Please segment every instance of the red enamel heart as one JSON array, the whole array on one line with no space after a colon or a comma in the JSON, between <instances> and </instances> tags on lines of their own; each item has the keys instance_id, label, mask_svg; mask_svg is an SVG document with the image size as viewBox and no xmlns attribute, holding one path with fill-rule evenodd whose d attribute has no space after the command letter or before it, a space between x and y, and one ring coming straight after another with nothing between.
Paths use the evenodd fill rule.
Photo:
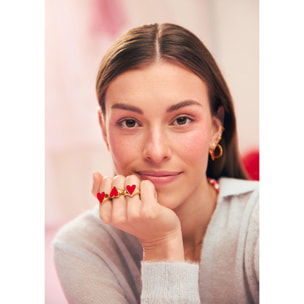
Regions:
<instances>
[{"instance_id":1,"label":"red enamel heart","mask_svg":"<svg viewBox=\"0 0 304 304\"><path fill-rule=\"evenodd\" d=\"M105 192L99 193L98 191L97 196L97 197L100 203L102 203L105 196Z\"/></svg>"},{"instance_id":2,"label":"red enamel heart","mask_svg":"<svg viewBox=\"0 0 304 304\"><path fill-rule=\"evenodd\" d=\"M116 187L114 186L112 190L111 189L110 198L112 198L118 196L118 191Z\"/></svg>"},{"instance_id":3,"label":"red enamel heart","mask_svg":"<svg viewBox=\"0 0 304 304\"><path fill-rule=\"evenodd\" d=\"M133 186L128 185L127 187L126 185L126 188L129 194L132 195L136 188L136 185L131 185Z\"/></svg>"}]
</instances>

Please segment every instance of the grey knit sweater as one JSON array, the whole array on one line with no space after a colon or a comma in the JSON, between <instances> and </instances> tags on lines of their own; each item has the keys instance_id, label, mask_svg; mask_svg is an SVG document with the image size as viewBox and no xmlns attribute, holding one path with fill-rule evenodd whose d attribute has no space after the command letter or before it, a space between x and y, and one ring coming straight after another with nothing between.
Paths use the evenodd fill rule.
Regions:
<instances>
[{"instance_id":1,"label":"grey knit sweater","mask_svg":"<svg viewBox=\"0 0 304 304\"><path fill-rule=\"evenodd\" d=\"M258 203L259 199L258 182L220 178L220 191L217 206L208 227L204 240L200 264L182 263L168 263L164 262L150 263L142 262L142 247L136 238L110 226L103 224L99 218L97 207L83 214L63 227L57 235L54 241L54 261L61 284L69 303L78 304L103 303L107 304L140 303L234 303L259 303L259 249L258 245L259 231L259 218Z\"/></svg>"}]
</instances>

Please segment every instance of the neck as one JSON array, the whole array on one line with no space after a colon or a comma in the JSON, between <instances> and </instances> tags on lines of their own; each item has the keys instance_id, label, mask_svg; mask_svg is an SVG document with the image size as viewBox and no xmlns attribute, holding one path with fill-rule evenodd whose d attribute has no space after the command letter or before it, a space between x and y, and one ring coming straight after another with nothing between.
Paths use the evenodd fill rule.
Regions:
<instances>
[{"instance_id":1,"label":"neck","mask_svg":"<svg viewBox=\"0 0 304 304\"><path fill-rule=\"evenodd\" d=\"M204 179L195 194L191 195L191 197L187 202L183 204L179 210L174 210L179 217L181 223L185 256L186 259L195 261L199 260L201 250L202 246L202 242L211 218L216 206L217 194L213 186L208 183L207 179Z\"/></svg>"}]
</instances>

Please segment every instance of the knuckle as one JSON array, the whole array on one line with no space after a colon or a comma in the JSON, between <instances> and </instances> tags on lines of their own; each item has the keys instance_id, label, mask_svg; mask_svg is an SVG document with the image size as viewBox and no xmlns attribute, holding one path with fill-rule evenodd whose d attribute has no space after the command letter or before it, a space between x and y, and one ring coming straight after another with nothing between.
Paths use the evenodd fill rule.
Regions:
<instances>
[{"instance_id":1,"label":"knuckle","mask_svg":"<svg viewBox=\"0 0 304 304\"><path fill-rule=\"evenodd\" d=\"M117 175L113 177L113 182L115 179L115 181L123 179L124 179L126 178L122 175Z\"/></svg>"},{"instance_id":2,"label":"knuckle","mask_svg":"<svg viewBox=\"0 0 304 304\"><path fill-rule=\"evenodd\" d=\"M131 179L139 180L139 178L134 174L133 174L128 177Z\"/></svg>"},{"instance_id":3,"label":"knuckle","mask_svg":"<svg viewBox=\"0 0 304 304\"><path fill-rule=\"evenodd\" d=\"M133 174L126 177L126 182L127 184L132 183L132 184L137 183L139 184L139 178L135 175Z\"/></svg>"},{"instance_id":4,"label":"knuckle","mask_svg":"<svg viewBox=\"0 0 304 304\"><path fill-rule=\"evenodd\" d=\"M154 184L149 180L143 180L141 183L141 187L148 187L146 188L154 187Z\"/></svg>"},{"instance_id":5,"label":"knuckle","mask_svg":"<svg viewBox=\"0 0 304 304\"><path fill-rule=\"evenodd\" d=\"M107 185L112 184L113 178L113 177L106 176L108 177L104 177L102 184L105 185Z\"/></svg>"}]
</instances>

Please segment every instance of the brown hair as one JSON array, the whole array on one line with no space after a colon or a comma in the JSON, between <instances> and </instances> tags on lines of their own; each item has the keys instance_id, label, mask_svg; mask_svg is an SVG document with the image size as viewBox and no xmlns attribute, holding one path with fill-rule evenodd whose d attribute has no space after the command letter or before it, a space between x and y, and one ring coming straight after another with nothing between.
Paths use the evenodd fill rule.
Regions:
<instances>
[{"instance_id":1,"label":"brown hair","mask_svg":"<svg viewBox=\"0 0 304 304\"><path fill-rule=\"evenodd\" d=\"M243 167L239 156L236 129L236 122L233 103L231 95L227 85L213 57L201 41L192 33L183 27L172 24L165 23L160 25L156 24L142 26L130 30L119 38L109 49L103 58L101 62L96 81L96 91L98 100L103 114L105 114L105 96L107 88L110 82L120 74L129 70L141 68L154 62L160 60L167 61L181 65L191 71L202 79L206 84L208 88L210 106L212 115L216 115L219 108L222 106L225 112L223 126L225 128L220 143L223 149L223 156L215 161L209 160L207 170L207 176L213 178L218 178L222 176L247 179L248 177Z\"/></svg>"}]
</instances>

